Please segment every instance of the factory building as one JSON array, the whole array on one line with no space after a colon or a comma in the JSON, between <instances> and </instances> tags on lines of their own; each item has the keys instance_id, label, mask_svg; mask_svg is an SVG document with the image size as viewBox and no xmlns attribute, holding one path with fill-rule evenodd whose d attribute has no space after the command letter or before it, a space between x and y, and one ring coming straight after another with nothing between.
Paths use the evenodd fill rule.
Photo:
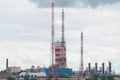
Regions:
<instances>
[{"instance_id":1,"label":"factory building","mask_svg":"<svg viewBox=\"0 0 120 80\"><path fill-rule=\"evenodd\" d=\"M14 73L12 74L17 73L18 73L22 70L21 69L20 67L14 67L16 66L12 67L8 67L8 73L10 74Z\"/></svg>"},{"instance_id":2,"label":"factory building","mask_svg":"<svg viewBox=\"0 0 120 80\"><path fill-rule=\"evenodd\" d=\"M54 41L54 34L55 36L54 32L55 34L54 30L55 32L54 27L55 27L54 24L54 2L52 2L52 68L54 65L58 68L66 68L67 66L66 53L66 43L64 37L64 9L62 9L62 28L61 32L62 30L61 38L62 40L55 42Z\"/></svg>"},{"instance_id":3,"label":"factory building","mask_svg":"<svg viewBox=\"0 0 120 80\"><path fill-rule=\"evenodd\" d=\"M111 62L108 62L108 65L105 69L105 63L102 63L100 67L98 67L98 62L97 64L96 62L94 67L91 67L91 63L88 63L88 66L85 71L84 71L86 76L97 75L101 76L102 75L111 75L112 73L112 75L116 72L112 71Z\"/></svg>"},{"instance_id":4,"label":"factory building","mask_svg":"<svg viewBox=\"0 0 120 80\"><path fill-rule=\"evenodd\" d=\"M32 65L31 68L27 68L26 71L28 73L34 73L45 72L45 68L42 68L39 66L38 65L36 69L34 65Z\"/></svg>"},{"instance_id":5,"label":"factory building","mask_svg":"<svg viewBox=\"0 0 120 80\"><path fill-rule=\"evenodd\" d=\"M34 72L25 73L27 72L23 72L19 74L19 78L22 79L26 76L28 76L30 78L36 77L37 78L45 78L46 77L46 73L44 72L37 72L39 73L36 72L32 73Z\"/></svg>"},{"instance_id":6,"label":"factory building","mask_svg":"<svg viewBox=\"0 0 120 80\"><path fill-rule=\"evenodd\" d=\"M61 45L64 44L62 45L66 44L61 42L56 42L55 45L55 63L58 68L66 68L66 47Z\"/></svg>"},{"instance_id":7,"label":"factory building","mask_svg":"<svg viewBox=\"0 0 120 80\"><path fill-rule=\"evenodd\" d=\"M34 67L36 66L32 65L31 68L27 68L27 69L21 72L20 71L19 78L23 79L21 78L25 78L23 77L28 76L30 78L34 77L38 78L42 78L46 77L46 73L45 72L46 68L41 68L40 66Z\"/></svg>"},{"instance_id":8,"label":"factory building","mask_svg":"<svg viewBox=\"0 0 120 80\"><path fill-rule=\"evenodd\" d=\"M72 76L72 69L70 68L54 68L53 73L54 71L54 77L61 77ZM53 68L49 68L47 69L46 70L46 75L49 76L52 74L50 73L52 69Z\"/></svg>"},{"instance_id":9,"label":"factory building","mask_svg":"<svg viewBox=\"0 0 120 80\"><path fill-rule=\"evenodd\" d=\"M12 75L13 76L18 76L19 72L20 74L21 68L22 67L12 66L8 66L8 57L6 60L6 66L5 75L3 76L7 77Z\"/></svg>"}]
</instances>

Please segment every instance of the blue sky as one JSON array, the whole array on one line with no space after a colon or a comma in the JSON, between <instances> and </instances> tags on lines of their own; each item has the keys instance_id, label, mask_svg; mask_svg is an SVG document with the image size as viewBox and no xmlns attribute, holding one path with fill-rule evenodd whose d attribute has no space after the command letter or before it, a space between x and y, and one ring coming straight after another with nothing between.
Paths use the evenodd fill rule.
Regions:
<instances>
[{"instance_id":1,"label":"blue sky","mask_svg":"<svg viewBox=\"0 0 120 80\"><path fill-rule=\"evenodd\" d=\"M98 2L94 2L94 0L69 0L68 2L63 2L59 3L58 0L56 0L55 19L55 41L59 40L61 35L61 7L65 7L65 37L67 45L67 59L68 67L75 69L73 70L77 70L79 69L80 61L80 32L83 31L84 33L84 64L86 68L87 64L87 63L91 62L93 67L95 62L98 62L100 68L102 62L106 62L105 63L106 68L108 65L108 61L112 62L113 69L118 73L120 72L120 60L119 62L120 56L120 42L119 44L120 36L120 31L119 33L120 27L120 1L118 0L107 0L104 2L105 0L99 0L101 1L95 0ZM51 37L51 16L50 1L46 0L46 2L42 0L39 3L37 0L33 2L34 1L26 0L0 0L0 65L0 69L5 69L5 59L9 57L9 66L21 66L22 68L23 69L31 67L31 65L40 66L44 66L48 67L51 63L51 53L50 49ZM45 5L48 4L50 5Z\"/></svg>"}]
</instances>

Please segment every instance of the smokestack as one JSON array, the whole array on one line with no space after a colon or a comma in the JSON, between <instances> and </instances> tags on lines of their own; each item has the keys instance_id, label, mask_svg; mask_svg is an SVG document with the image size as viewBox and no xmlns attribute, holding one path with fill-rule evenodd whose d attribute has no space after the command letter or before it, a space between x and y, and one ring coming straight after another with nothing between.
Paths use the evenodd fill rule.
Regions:
<instances>
[{"instance_id":1,"label":"smokestack","mask_svg":"<svg viewBox=\"0 0 120 80\"><path fill-rule=\"evenodd\" d=\"M88 63L88 68L90 74L91 68L91 63Z\"/></svg>"},{"instance_id":2,"label":"smokestack","mask_svg":"<svg viewBox=\"0 0 120 80\"><path fill-rule=\"evenodd\" d=\"M65 42L64 37L64 9L62 9L62 43L64 43Z\"/></svg>"},{"instance_id":3,"label":"smokestack","mask_svg":"<svg viewBox=\"0 0 120 80\"><path fill-rule=\"evenodd\" d=\"M52 1L51 5L52 9L52 32L51 30L52 34L52 43L51 47L52 51L52 67L54 63L54 4L53 0Z\"/></svg>"},{"instance_id":4,"label":"smokestack","mask_svg":"<svg viewBox=\"0 0 120 80\"><path fill-rule=\"evenodd\" d=\"M66 56L66 44L64 36L64 15L65 17L64 13L64 9L62 9L62 42L61 40L62 52L63 56L62 56L63 58L62 63L63 61L63 66L65 69L67 65Z\"/></svg>"},{"instance_id":5,"label":"smokestack","mask_svg":"<svg viewBox=\"0 0 120 80\"><path fill-rule=\"evenodd\" d=\"M84 68L84 67L83 64L84 66L83 61L83 32L81 32L81 72L83 72Z\"/></svg>"},{"instance_id":6,"label":"smokestack","mask_svg":"<svg viewBox=\"0 0 120 80\"><path fill-rule=\"evenodd\" d=\"M104 69L105 67L103 62L102 65L102 74L104 74L105 70Z\"/></svg>"},{"instance_id":7,"label":"smokestack","mask_svg":"<svg viewBox=\"0 0 120 80\"><path fill-rule=\"evenodd\" d=\"M8 76L8 58L6 58L6 79Z\"/></svg>"},{"instance_id":8,"label":"smokestack","mask_svg":"<svg viewBox=\"0 0 120 80\"><path fill-rule=\"evenodd\" d=\"M8 58L6 58L6 73L8 73Z\"/></svg>"},{"instance_id":9,"label":"smokestack","mask_svg":"<svg viewBox=\"0 0 120 80\"><path fill-rule=\"evenodd\" d=\"M98 65L99 64L95 63L95 70L97 74L98 69Z\"/></svg>"},{"instance_id":10,"label":"smokestack","mask_svg":"<svg viewBox=\"0 0 120 80\"><path fill-rule=\"evenodd\" d=\"M109 74L111 74L111 64L112 64L109 60L108 64L109 62Z\"/></svg>"}]
</instances>

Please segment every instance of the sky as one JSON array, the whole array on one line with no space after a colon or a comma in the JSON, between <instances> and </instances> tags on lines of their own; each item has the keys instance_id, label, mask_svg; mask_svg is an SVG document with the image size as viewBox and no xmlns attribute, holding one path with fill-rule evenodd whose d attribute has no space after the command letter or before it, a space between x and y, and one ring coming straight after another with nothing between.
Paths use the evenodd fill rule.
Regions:
<instances>
[{"instance_id":1,"label":"sky","mask_svg":"<svg viewBox=\"0 0 120 80\"><path fill-rule=\"evenodd\" d=\"M65 37L67 48L67 67L72 68L74 69L72 70L79 70L80 64L80 34L82 30L84 34L84 67L87 67L88 63L91 62L91 66L94 67L94 65L97 61L99 67L101 67L103 62L105 63L105 67L108 67L108 61L112 61L112 68L117 72L115 73L120 73L120 60L119 62L120 56L120 23L120 0L54 0L55 2L55 41L60 40L61 38L61 12L63 7L65 11ZM51 25L51 1L49 0L0 0L0 70L6 69L5 68L5 61L7 57L9 60L9 66L19 66L23 69L30 68L32 64L33 65L42 67L48 67L51 63Z\"/></svg>"}]
</instances>

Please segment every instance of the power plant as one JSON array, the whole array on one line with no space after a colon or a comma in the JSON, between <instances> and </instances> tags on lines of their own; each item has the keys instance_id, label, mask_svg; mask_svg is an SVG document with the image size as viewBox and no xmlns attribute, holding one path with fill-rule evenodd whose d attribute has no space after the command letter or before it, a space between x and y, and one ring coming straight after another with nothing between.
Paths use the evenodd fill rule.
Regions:
<instances>
[{"instance_id":1,"label":"power plant","mask_svg":"<svg viewBox=\"0 0 120 80\"><path fill-rule=\"evenodd\" d=\"M54 22L54 4L53 0L51 4L52 6L52 31L51 29L52 35L52 42L50 43L52 43L51 47L52 51L52 67L55 66L59 67L60 68L66 68L67 65L66 60L66 43L64 37L64 9L62 9L62 35L61 33L62 38L61 36L62 40L55 42L54 41L55 32L54 27L55 27ZM55 59L54 57L55 55ZM55 61L55 65L54 63Z\"/></svg>"},{"instance_id":2,"label":"power plant","mask_svg":"<svg viewBox=\"0 0 120 80\"><path fill-rule=\"evenodd\" d=\"M64 9L62 9L62 40L60 41L55 42L55 63L57 67L62 68L66 68L67 64L66 57L66 43L64 37Z\"/></svg>"},{"instance_id":3,"label":"power plant","mask_svg":"<svg viewBox=\"0 0 120 80\"><path fill-rule=\"evenodd\" d=\"M84 65L84 44L83 46L84 38L83 40L84 36L83 32L80 33L80 63L78 63L79 65L79 69L78 71L74 71L72 68L68 68L67 65L66 46L65 35L65 24L64 26L65 13L64 9L62 9L61 14L62 15L61 18L61 23L62 21L61 28L61 35L60 40L56 41L55 40L55 24L54 22L55 18L55 14L54 9L55 5L53 1L54 0L52 0L51 7L52 11L51 9L51 46L50 44L51 53L50 51L51 57L51 64L48 68L44 67L37 66L39 67L35 68L33 64L31 67L32 68L28 68L24 70L23 69L22 71L20 67L10 67L8 64L8 57L6 60L6 69L5 71L0 73L0 78L2 77L15 76L21 79L22 79L26 76L28 76L30 79L34 77L38 79L39 80L42 78L46 78L50 77L55 78L63 78L67 77L71 78L75 78L75 80L79 80L77 79L81 78L84 80L85 80L85 79L91 77L89 78L96 76L99 78L102 78L100 77L111 75L109 76L114 76L114 71L112 69L112 64L109 60L107 68L105 68L105 63L103 62L99 68L97 61L92 67L91 62L88 63L86 68ZM82 78L86 78L84 79Z\"/></svg>"},{"instance_id":4,"label":"power plant","mask_svg":"<svg viewBox=\"0 0 120 80\"><path fill-rule=\"evenodd\" d=\"M51 51L52 55L52 62L51 66L47 69L46 70L48 76L60 77L61 75L61 77L69 75L72 75L72 69L71 68L67 68L67 64L66 53L66 43L64 35L64 15L65 17L64 13L64 9L62 9L62 14L61 18L62 16L61 21L62 21L61 30L61 40L55 41L57 42L54 41L55 33L54 16L55 18L54 13L55 15L54 10L54 5L55 5L53 1L52 2L51 4L52 8L52 25L51 29L52 35L52 40L51 44L52 42L51 46L52 52Z\"/></svg>"}]
</instances>

